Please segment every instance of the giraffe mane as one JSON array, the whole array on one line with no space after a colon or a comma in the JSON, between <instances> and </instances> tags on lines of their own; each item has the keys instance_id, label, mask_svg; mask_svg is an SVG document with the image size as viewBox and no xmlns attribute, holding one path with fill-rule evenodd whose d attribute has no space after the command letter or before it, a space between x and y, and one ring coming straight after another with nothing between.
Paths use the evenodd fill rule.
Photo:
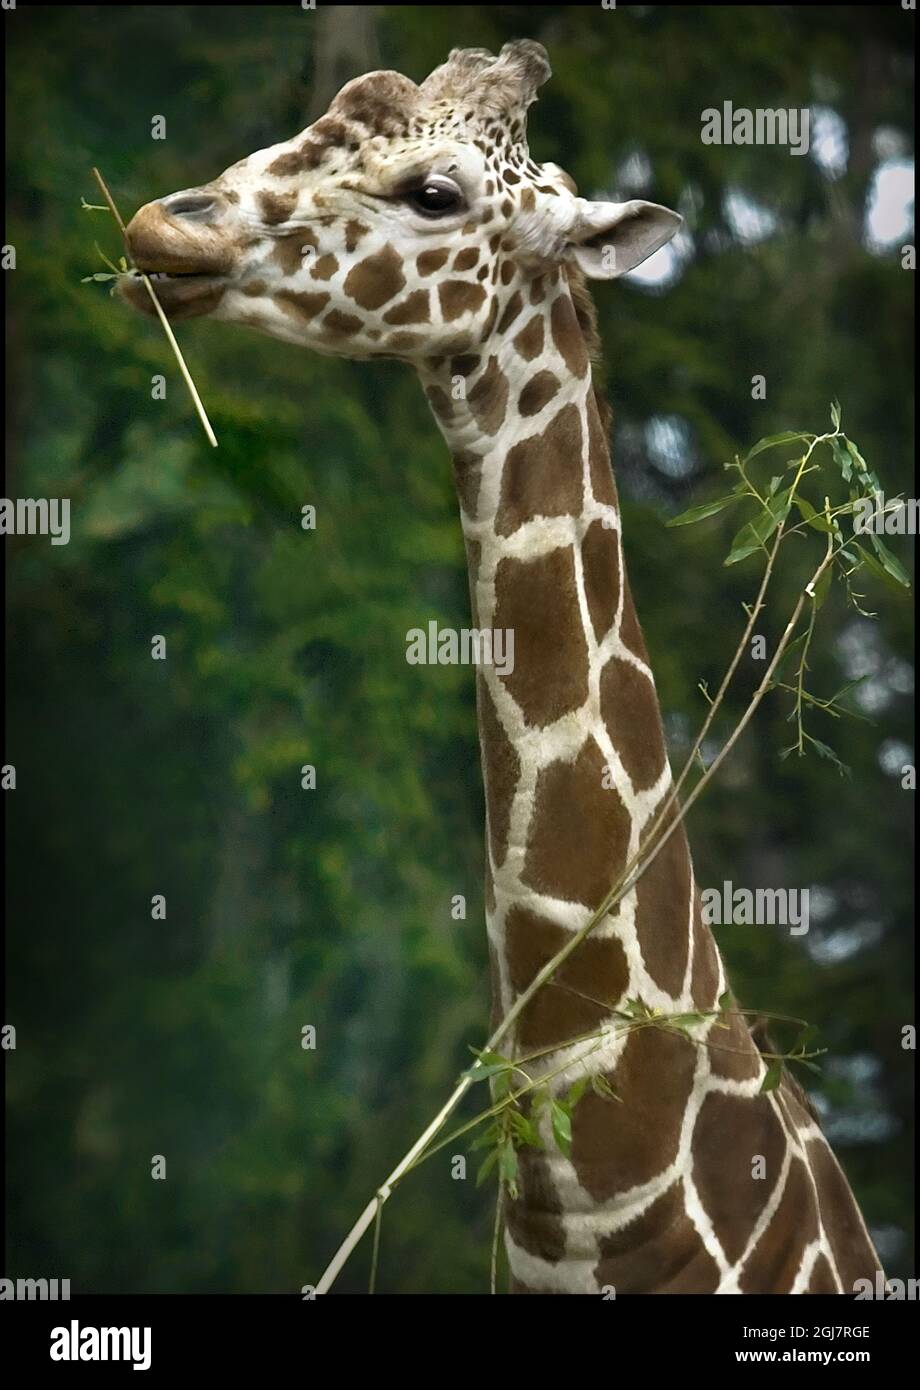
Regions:
<instances>
[{"instance_id":1,"label":"giraffe mane","mask_svg":"<svg viewBox=\"0 0 920 1390\"><path fill-rule=\"evenodd\" d=\"M571 262L566 268L570 292L578 324L583 336L591 365L593 393L604 435L609 437L612 421L612 410L606 395L602 344L598 327L596 306L583 272Z\"/></svg>"}]
</instances>

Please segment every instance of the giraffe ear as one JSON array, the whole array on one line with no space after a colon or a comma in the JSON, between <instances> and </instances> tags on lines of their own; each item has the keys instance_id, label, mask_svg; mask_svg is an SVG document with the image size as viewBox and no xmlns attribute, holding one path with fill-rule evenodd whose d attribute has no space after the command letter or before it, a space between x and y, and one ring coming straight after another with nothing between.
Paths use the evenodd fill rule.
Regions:
<instances>
[{"instance_id":1,"label":"giraffe ear","mask_svg":"<svg viewBox=\"0 0 920 1390\"><path fill-rule=\"evenodd\" d=\"M663 206L641 200L633 200L623 203L593 202L578 197L576 218L568 238L568 255L590 279L615 279L638 266L670 240L682 224L682 216Z\"/></svg>"}]
</instances>

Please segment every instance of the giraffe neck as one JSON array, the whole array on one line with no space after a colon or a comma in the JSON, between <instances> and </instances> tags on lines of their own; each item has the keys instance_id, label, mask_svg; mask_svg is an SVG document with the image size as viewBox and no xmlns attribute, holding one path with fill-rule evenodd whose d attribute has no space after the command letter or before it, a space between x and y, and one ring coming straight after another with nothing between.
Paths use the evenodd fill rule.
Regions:
<instances>
[{"instance_id":1,"label":"giraffe neck","mask_svg":"<svg viewBox=\"0 0 920 1390\"><path fill-rule=\"evenodd\" d=\"M672 786L657 699L625 572L618 502L587 352L567 277L555 272L529 282L512 282L500 301L493 332L480 352L425 362L422 380L453 457L468 557L474 626L514 631L514 670L483 666L477 674L477 704L486 799L486 904L495 1020L504 1016L542 967L590 920ZM544 1149L519 1148L519 1194L506 1203L506 1242L514 1292L595 1293L611 1285L621 1292L834 1292L878 1264L854 1201L817 1125L786 1080L777 1093L759 1094L765 1066L742 1018L702 1024L695 1039L657 1026L626 1032L612 1014L633 997L666 1013L714 1009L726 983L718 953L701 916L685 833L680 825L629 894L603 918L523 1011L502 1050L527 1061L528 1071L560 1097L581 1077L602 1078L618 1097L588 1088L573 1109L570 1153L555 1145L546 1106L537 1120Z\"/></svg>"},{"instance_id":2,"label":"giraffe neck","mask_svg":"<svg viewBox=\"0 0 920 1390\"><path fill-rule=\"evenodd\" d=\"M625 576L618 501L583 334L566 277L556 272L512 288L502 303L495 333L484 352L447 360L424 375L427 392L452 453L467 550L474 626L514 632L514 668L505 674L484 666L478 676L478 715L487 806L487 901L496 1011L504 1014L540 967L594 911L637 846L642 829L671 786L660 715L645 647ZM683 835L677 834L617 916L597 929L568 972L574 978L589 974L592 992L613 1004L635 993L655 1007L689 1002L693 929L691 869ZM579 1036L600 1011L572 992L550 986L524 1015L516 1042L526 1051ZM712 950L703 962L715 985Z\"/></svg>"}]
</instances>

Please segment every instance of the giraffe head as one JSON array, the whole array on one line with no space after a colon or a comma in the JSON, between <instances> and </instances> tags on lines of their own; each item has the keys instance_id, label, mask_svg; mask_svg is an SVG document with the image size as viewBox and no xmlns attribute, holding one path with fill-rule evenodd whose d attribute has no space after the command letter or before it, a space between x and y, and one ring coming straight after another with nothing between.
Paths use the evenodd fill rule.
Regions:
<instances>
[{"instance_id":1,"label":"giraffe head","mask_svg":"<svg viewBox=\"0 0 920 1390\"><path fill-rule=\"evenodd\" d=\"M323 117L290 141L259 151L231 166L210 184L172 194L143 206L128 226L128 243L137 267L156 275L156 291L170 319L205 315L245 324L285 340L341 356L419 358L430 354L467 352L486 342L515 283L570 261L592 278L612 278L631 269L670 239L681 222L678 215L653 203L590 201L578 196L572 179L555 165L533 163L526 142L526 111L551 71L543 47L524 39L505 45L498 58L481 49L457 50L419 86L394 71L373 72L346 84ZM153 309L138 277L124 277L120 291L133 306L150 313Z\"/></svg>"}]
</instances>

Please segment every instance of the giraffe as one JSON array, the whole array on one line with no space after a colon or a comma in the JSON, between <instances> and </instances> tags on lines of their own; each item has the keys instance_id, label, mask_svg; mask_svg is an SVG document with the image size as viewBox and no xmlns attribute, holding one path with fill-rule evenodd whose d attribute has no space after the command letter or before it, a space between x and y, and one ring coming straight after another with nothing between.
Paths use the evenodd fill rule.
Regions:
<instances>
[{"instance_id":1,"label":"giraffe","mask_svg":"<svg viewBox=\"0 0 920 1390\"><path fill-rule=\"evenodd\" d=\"M546 962L587 922L673 787L652 671L628 583L608 440L610 413L599 384L596 320L586 280L618 278L672 238L682 219L657 203L588 201L562 169L530 158L525 115L551 68L540 44L519 39L494 56L482 49L456 50L419 85L395 71L372 72L347 83L321 118L296 137L243 158L210 183L147 203L130 222L127 241L136 266L152 274L170 320L210 315L337 357L402 359L414 366L452 457L476 626L515 632L513 669L478 668L477 709L486 805L486 904L494 1019L502 1018ZM506 1244L513 1293L840 1293L875 1275L879 1262L850 1189L805 1097L791 1080L762 1093L765 1061L740 1013L702 1020L693 1037L653 1027L625 1033L609 1026L612 1010L635 998L660 1011L716 1011L727 982L719 952L702 916L686 836L680 824L651 866L520 1014L514 1029L515 1055L546 1054L534 1067L560 1092L581 1075L603 1076L618 1099L589 1088L573 1109L571 1150L522 1148L519 1194L507 1204ZM123 278L119 291L132 306L152 312L137 275ZM603 1036L589 1058L572 1041L595 1029Z\"/></svg>"}]
</instances>

